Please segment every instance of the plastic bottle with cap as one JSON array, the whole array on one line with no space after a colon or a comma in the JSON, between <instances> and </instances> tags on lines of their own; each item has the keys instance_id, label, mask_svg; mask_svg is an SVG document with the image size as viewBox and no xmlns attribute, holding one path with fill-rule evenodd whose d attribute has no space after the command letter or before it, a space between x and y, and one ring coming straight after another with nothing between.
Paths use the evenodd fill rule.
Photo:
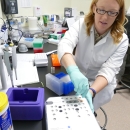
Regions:
<instances>
[{"instance_id":1,"label":"plastic bottle with cap","mask_svg":"<svg viewBox=\"0 0 130 130\"><path fill-rule=\"evenodd\" d=\"M10 110L9 106L8 99L7 95L3 92L0 92L0 130L14 130L13 126L12 121Z\"/></svg>"}]
</instances>

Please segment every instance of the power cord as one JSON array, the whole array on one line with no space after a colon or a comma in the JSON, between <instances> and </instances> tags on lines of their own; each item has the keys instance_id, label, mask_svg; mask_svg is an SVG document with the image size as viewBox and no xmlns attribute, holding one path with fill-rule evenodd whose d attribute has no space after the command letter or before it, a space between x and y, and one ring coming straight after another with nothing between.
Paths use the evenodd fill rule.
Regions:
<instances>
[{"instance_id":1,"label":"power cord","mask_svg":"<svg viewBox=\"0 0 130 130\"><path fill-rule=\"evenodd\" d=\"M20 31L22 33L18 41L18 44L23 35L23 32L22 31L18 29L12 28L12 29Z\"/></svg>"},{"instance_id":2,"label":"power cord","mask_svg":"<svg viewBox=\"0 0 130 130\"><path fill-rule=\"evenodd\" d=\"M107 124L107 120L108 121L106 112L104 111L102 107L99 108L102 110L102 111L105 117L105 122L102 128L100 129L103 130L107 130L105 128Z\"/></svg>"},{"instance_id":3,"label":"power cord","mask_svg":"<svg viewBox=\"0 0 130 130\"><path fill-rule=\"evenodd\" d=\"M0 18L1 19L3 20L4 26L6 24L3 18Z\"/></svg>"},{"instance_id":4,"label":"power cord","mask_svg":"<svg viewBox=\"0 0 130 130\"><path fill-rule=\"evenodd\" d=\"M23 35L23 32L19 29L12 28L12 26L10 24L8 16L6 15L7 20L9 27L8 26L9 31L12 31L12 29L20 31L22 33L18 41L17 40L18 43L16 44L18 44Z\"/></svg>"}]
</instances>

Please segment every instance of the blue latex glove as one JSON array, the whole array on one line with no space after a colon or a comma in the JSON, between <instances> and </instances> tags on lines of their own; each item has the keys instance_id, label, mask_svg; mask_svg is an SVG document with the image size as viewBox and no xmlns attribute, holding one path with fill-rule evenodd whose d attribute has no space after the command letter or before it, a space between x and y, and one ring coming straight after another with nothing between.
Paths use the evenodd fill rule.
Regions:
<instances>
[{"instance_id":1,"label":"blue latex glove","mask_svg":"<svg viewBox=\"0 0 130 130\"><path fill-rule=\"evenodd\" d=\"M88 80L80 71L77 66L70 66L66 68L66 70L69 75L71 80L74 85L74 91L77 92L78 95L82 95L82 97L85 97L89 89L89 85Z\"/></svg>"},{"instance_id":2,"label":"blue latex glove","mask_svg":"<svg viewBox=\"0 0 130 130\"><path fill-rule=\"evenodd\" d=\"M94 109L92 101L92 95L89 90L85 97L86 98L91 109L94 114Z\"/></svg>"}]
</instances>

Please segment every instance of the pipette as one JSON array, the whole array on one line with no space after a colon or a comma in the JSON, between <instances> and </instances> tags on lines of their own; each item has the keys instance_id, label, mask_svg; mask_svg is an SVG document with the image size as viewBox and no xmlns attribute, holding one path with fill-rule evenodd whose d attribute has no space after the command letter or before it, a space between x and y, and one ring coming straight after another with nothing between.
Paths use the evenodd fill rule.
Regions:
<instances>
[{"instance_id":1,"label":"pipette","mask_svg":"<svg viewBox=\"0 0 130 130\"><path fill-rule=\"evenodd\" d=\"M17 70L16 72L17 68L17 61L16 50L16 46L13 46L12 49L12 62L15 73L16 79L17 81Z\"/></svg>"},{"instance_id":2,"label":"pipette","mask_svg":"<svg viewBox=\"0 0 130 130\"><path fill-rule=\"evenodd\" d=\"M46 52L46 54L47 56L55 52L57 52L57 50L53 50L53 51Z\"/></svg>"},{"instance_id":3,"label":"pipette","mask_svg":"<svg viewBox=\"0 0 130 130\"><path fill-rule=\"evenodd\" d=\"M7 84L5 76L4 67L2 59L3 53L3 52L0 48L0 75L1 79L2 89L6 89L7 88Z\"/></svg>"},{"instance_id":4,"label":"pipette","mask_svg":"<svg viewBox=\"0 0 130 130\"><path fill-rule=\"evenodd\" d=\"M4 55L3 58L4 56L4 61L9 75L11 80L12 87L14 87L13 81L13 77L11 68L10 64L9 57L10 56L8 51L4 51Z\"/></svg>"}]
</instances>

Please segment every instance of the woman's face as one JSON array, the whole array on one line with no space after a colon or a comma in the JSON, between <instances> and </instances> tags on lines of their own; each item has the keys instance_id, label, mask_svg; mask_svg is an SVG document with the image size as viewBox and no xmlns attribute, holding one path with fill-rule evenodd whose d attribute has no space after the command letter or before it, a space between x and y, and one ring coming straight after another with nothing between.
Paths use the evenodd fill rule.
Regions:
<instances>
[{"instance_id":1,"label":"woman's face","mask_svg":"<svg viewBox=\"0 0 130 130\"><path fill-rule=\"evenodd\" d=\"M114 22L118 15L120 7L119 6L119 5L116 0L98 0L98 3L97 1L96 5L93 6L94 17L95 21L94 24L97 31L100 35L106 32L111 26ZM108 13L106 12L105 14L105 11L109 11ZM110 14L112 16L109 16ZM108 14L109 12L109 15Z\"/></svg>"}]
</instances>

